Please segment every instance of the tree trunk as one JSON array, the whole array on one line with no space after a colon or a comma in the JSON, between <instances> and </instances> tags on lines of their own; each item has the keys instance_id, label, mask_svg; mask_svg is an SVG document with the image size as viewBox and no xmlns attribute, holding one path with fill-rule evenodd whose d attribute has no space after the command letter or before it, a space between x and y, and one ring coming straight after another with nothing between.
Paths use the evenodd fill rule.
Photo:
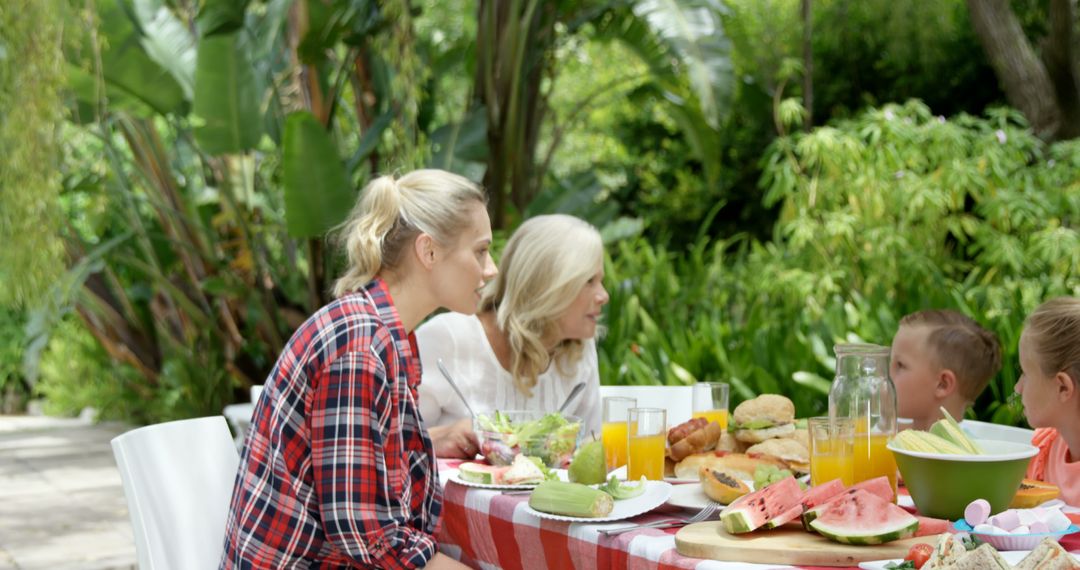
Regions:
<instances>
[{"instance_id":1,"label":"tree trunk","mask_svg":"<svg viewBox=\"0 0 1080 570\"><path fill-rule=\"evenodd\" d=\"M1062 116L1050 75L1023 32L1008 0L966 0L973 26L987 55L1010 104L1020 110L1028 120L1037 135L1045 139L1053 138L1058 131Z\"/></svg>"},{"instance_id":2,"label":"tree trunk","mask_svg":"<svg viewBox=\"0 0 1080 570\"><path fill-rule=\"evenodd\" d=\"M1052 83L1062 117L1055 138L1059 140L1080 137L1080 71L1077 67L1080 53L1075 51L1075 38L1073 33L1076 13L1073 4L1074 0L1051 0L1049 8L1049 33L1042 46L1042 56Z\"/></svg>"},{"instance_id":3,"label":"tree trunk","mask_svg":"<svg viewBox=\"0 0 1080 570\"><path fill-rule=\"evenodd\" d=\"M474 92L478 102L486 106L488 122L487 129L488 155L484 184L490 196L489 210L493 227L504 228L510 223L506 216L508 206L513 205L519 212L524 210L539 189L539 181L535 179L537 146L546 109L546 103L541 89L555 35L554 24L558 16L556 8L547 2L535 0L479 0L478 5L477 60Z\"/></svg>"}]
</instances>

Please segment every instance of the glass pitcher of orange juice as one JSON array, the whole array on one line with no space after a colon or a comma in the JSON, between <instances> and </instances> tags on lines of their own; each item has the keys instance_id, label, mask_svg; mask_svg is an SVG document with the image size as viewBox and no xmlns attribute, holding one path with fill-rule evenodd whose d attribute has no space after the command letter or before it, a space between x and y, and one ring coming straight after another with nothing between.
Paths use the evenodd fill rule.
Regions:
<instances>
[{"instance_id":1,"label":"glass pitcher of orange juice","mask_svg":"<svg viewBox=\"0 0 1080 570\"><path fill-rule=\"evenodd\" d=\"M836 358L836 375L829 394L829 416L835 418L850 418L854 425L854 437L852 457L854 483L884 475L888 477L896 499L897 467L893 455L886 447L888 439L895 435L897 424L897 400L895 387L888 374L890 348L871 344L839 344L834 347Z\"/></svg>"}]
</instances>

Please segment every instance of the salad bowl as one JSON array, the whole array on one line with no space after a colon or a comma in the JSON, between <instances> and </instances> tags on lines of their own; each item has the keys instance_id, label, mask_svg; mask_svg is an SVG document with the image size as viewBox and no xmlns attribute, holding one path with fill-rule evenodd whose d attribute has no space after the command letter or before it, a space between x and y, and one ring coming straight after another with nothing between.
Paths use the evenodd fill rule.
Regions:
<instances>
[{"instance_id":1,"label":"salad bowl","mask_svg":"<svg viewBox=\"0 0 1080 570\"><path fill-rule=\"evenodd\" d=\"M518 454L537 457L549 468L567 468L579 441L581 422L579 417L558 413L521 410L497 411L487 414L478 414L474 422L474 429L480 443L480 452L489 463L497 466L510 465Z\"/></svg>"}]
</instances>

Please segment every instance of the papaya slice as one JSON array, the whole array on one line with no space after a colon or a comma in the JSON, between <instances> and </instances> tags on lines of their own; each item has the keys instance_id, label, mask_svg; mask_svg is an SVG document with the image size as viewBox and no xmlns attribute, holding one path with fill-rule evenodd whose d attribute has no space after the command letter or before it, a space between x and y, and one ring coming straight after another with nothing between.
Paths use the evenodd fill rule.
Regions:
<instances>
[{"instance_id":1,"label":"papaya slice","mask_svg":"<svg viewBox=\"0 0 1080 570\"><path fill-rule=\"evenodd\" d=\"M1009 508L1033 508L1045 502L1056 498L1060 495L1060 491L1059 487L1051 483L1027 478L1023 479L1017 492L1010 503Z\"/></svg>"},{"instance_id":2,"label":"papaya slice","mask_svg":"<svg viewBox=\"0 0 1080 570\"><path fill-rule=\"evenodd\" d=\"M698 469L703 491L709 498L723 505L728 505L740 497L750 493L751 489L733 472L722 469L703 466Z\"/></svg>"}]
</instances>

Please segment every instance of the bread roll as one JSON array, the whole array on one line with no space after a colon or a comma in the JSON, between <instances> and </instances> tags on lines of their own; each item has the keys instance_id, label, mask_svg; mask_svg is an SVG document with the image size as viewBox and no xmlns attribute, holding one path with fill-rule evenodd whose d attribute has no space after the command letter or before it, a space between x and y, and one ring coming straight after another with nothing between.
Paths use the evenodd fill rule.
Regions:
<instances>
[{"instance_id":1,"label":"bread roll","mask_svg":"<svg viewBox=\"0 0 1080 570\"><path fill-rule=\"evenodd\" d=\"M755 471L759 466L770 465L783 469L788 467L786 463L776 458L764 456L758 457L753 457L740 453L728 453L720 456L714 453L692 454L676 464L674 470L674 476L679 479L699 480L700 467L704 466L713 469L719 469L736 474L741 479L753 480Z\"/></svg>"},{"instance_id":2,"label":"bread roll","mask_svg":"<svg viewBox=\"0 0 1080 570\"><path fill-rule=\"evenodd\" d=\"M751 446L746 450L746 454L752 457L763 456L775 458L780 460L787 464L790 469L800 474L809 473L809 450L800 442L793 439L769 439Z\"/></svg>"}]
</instances>

